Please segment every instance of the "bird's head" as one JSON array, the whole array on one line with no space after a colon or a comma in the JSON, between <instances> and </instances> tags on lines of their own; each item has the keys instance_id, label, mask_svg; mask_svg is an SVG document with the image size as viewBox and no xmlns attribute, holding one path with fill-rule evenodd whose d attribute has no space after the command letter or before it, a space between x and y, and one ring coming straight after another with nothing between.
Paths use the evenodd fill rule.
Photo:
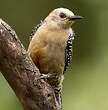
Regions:
<instances>
[{"instance_id":1,"label":"bird's head","mask_svg":"<svg viewBox=\"0 0 108 110\"><path fill-rule=\"evenodd\" d=\"M82 18L83 17L74 15L74 13L68 9L64 8L58 8L56 9L55 9L47 16L45 20L49 22L51 22L52 26L53 24L53 23L58 25L59 26L63 28L70 28L75 21L75 20L82 19Z\"/></svg>"}]
</instances>

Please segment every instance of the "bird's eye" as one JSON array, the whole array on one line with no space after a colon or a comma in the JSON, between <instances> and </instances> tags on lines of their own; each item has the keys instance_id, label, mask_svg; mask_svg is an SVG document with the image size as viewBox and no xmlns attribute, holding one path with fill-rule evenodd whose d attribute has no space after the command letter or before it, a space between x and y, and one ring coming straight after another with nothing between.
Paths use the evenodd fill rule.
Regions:
<instances>
[{"instance_id":1,"label":"bird's eye","mask_svg":"<svg viewBox=\"0 0 108 110\"><path fill-rule=\"evenodd\" d=\"M64 13L60 13L60 15L58 15L62 18L66 18L66 14Z\"/></svg>"}]
</instances>

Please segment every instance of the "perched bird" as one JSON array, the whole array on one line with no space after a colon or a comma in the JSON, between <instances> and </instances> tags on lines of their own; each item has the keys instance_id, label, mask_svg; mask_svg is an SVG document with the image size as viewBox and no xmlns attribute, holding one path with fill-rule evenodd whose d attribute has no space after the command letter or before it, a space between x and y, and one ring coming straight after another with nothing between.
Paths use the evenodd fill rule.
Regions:
<instances>
[{"instance_id":1,"label":"perched bird","mask_svg":"<svg viewBox=\"0 0 108 110\"><path fill-rule=\"evenodd\" d=\"M74 38L74 33L71 27L75 20L83 18L80 16L73 15L75 14L69 10L65 8L56 8L58 9L54 9L45 19L45 20L35 27L35 28L32 34L31 35L31 40L28 48L28 52L30 55L30 56L35 64L39 69L41 73L41 74L45 75L47 79L47 81L53 88L55 92L56 93L61 91L61 88L63 80L64 73L69 65L70 62L72 58L72 41ZM57 99L59 100L60 98L61 97L56 95Z\"/></svg>"}]
</instances>

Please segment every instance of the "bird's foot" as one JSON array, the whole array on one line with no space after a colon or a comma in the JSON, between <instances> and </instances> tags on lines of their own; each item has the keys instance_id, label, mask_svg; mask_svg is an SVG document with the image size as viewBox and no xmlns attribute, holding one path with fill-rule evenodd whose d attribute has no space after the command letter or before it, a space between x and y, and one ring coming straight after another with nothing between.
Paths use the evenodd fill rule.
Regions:
<instances>
[{"instance_id":1,"label":"bird's foot","mask_svg":"<svg viewBox=\"0 0 108 110\"><path fill-rule=\"evenodd\" d=\"M57 74L55 73L49 73L47 74L42 74L40 75L40 79L44 79L44 80L57 78Z\"/></svg>"}]
</instances>

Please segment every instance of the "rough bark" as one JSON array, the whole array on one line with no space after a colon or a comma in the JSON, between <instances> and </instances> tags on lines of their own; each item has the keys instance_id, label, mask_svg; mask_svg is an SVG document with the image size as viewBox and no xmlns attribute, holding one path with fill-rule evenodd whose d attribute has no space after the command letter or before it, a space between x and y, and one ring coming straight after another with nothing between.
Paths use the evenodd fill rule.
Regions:
<instances>
[{"instance_id":1,"label":"rough bark","mask_svg":"<svg viewBox=\"0 0 108 110\"><path fill-rule=\"evenodd\" d=\"M24 109L25 110L59 110L59 107L55 97L55 95L52 89L49 84L47 84L44 80L39 78L40 74L39 70L36 67L30 58L28 54L21 43L16 34L14 30L12 30L10 26L7 24L1 19L0 20L0 70L9 84L11 86L22 105Z\"/></svg>"}]
</instances>

